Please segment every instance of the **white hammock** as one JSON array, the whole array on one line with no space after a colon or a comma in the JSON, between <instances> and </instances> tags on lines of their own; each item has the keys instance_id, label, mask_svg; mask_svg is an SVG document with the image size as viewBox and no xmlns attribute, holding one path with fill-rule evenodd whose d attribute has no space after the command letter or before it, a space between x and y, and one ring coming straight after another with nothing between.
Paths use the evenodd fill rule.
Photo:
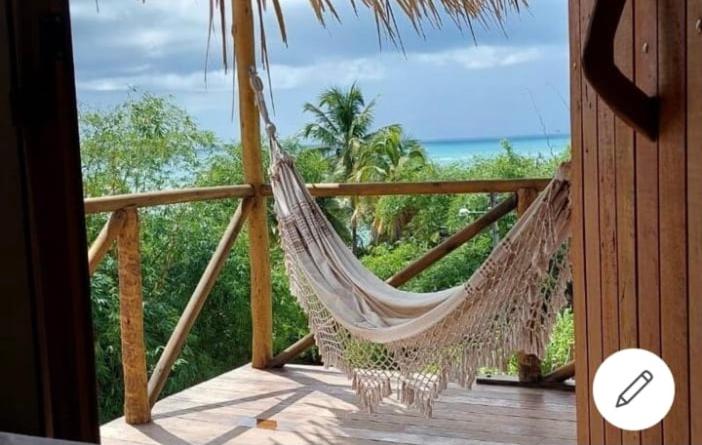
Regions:
<instances>
[{"instance_id":1,"label":"white hammock","mask_svg":"<svg viewBox=\"0 0 702 445\"><path fill-rule=\"evenodd\" d=\"M396 388L400 401L430 416L434 398L452 381L464 386L472 384L479 366L504 367L506 359L516 350L542 356L555 316L565 303L564 295L569 277L566 243L569 232L569 187L567 166L562 166L554 178L469 280L460 286L438 292L424 293L406 292L390 286L366 269L336 233L306 188L290 157L282 151L265 107L260 79L252 72L252 81L270 142L271 156L270 176L279 228L291 290L309 317L309 323L324 363L344 371L352 381L361 405L371 411Z\"/></svg>"}]
</instances>

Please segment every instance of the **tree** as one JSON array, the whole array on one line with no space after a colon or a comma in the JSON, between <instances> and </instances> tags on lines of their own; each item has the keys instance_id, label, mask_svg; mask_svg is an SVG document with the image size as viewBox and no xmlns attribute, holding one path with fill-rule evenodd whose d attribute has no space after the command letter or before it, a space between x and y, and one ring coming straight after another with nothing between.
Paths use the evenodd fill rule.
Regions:
<instances>
[{"instance_id":1,"label":"tree","mask_svg":"<svg viewBox=\"0 0 702 445\"><path fill-rule=\"evenodd\" d=\"M355 83L346 91L333 87L322 92L317 105L306 103L302 109L313 116L314 122L307 124L304 128L303 133L304 137L313 139L321 144L318 149L334 160L334 172L337 177L343 180L347 180L354 170L354 164L359 152L372 134L370 129L373 121L373 109L375 105L375 101L366 104L363 94Z\"/></svg>"},{"instance_id":2,"label":"tree","mask_svg":"<svg viewBox=\"0 0 702 445\"><path fill-rule=\"evenodd\" d=\"M215 143L214 133L199 129L193 119L183 110L175 105L167 98L155 96L147 93L138 98L132 97L122 104L105 111L81 110L80 121L81 154L85 194L89 196L146 191L176 186L188 180L198 166L198 151L212 148Z\"/></svg>"},{"instance_id":3,"label":"tree","mask_svg":"<svg viewBox=\"0 0 702 445\"><path fill-rule=\"evenodd\" d=\"M394 182L412 180L418 175L433 171L433 167L428 160L425 150L417 140L404 137L402 126L394 124L386 127L374 133L368 144L367 149L360 152L353 177L355 181ZM413 217L416 211L412 206L407 206L401 209L390 219L384 218L382 214L375 212L376 199L365 199L357 209L357 213L367 213L372 215L373 220L371 224L373 240L377 242L382 239L392 241L399 239L405 226Z\"/></svg>"},{"instance_id":4,"label":"tree","mask_svg":"<svg viewBox=\"0 0 702 445\"><path fill-rule=\"evenodd\" d=\"M332 88L322 91L317 104L305 103L304 111L312 115L315 120L304 127L303 135L320 143L318 150L332 160L332 177L340 181L358 182L372 180L393 181L399 179L399 175L415 162L426 164L426 157L418 142L404 139L401 126L396 124L372 130L375 101L366 104L363 94L355 83L347 90ZM349 200L351 209L351 234L353 251L358 254L359 246L358 225L365 211L372 208L372 199L367 199L362 202L358 197L353 197Z\"/></svg>"}]
</instances>

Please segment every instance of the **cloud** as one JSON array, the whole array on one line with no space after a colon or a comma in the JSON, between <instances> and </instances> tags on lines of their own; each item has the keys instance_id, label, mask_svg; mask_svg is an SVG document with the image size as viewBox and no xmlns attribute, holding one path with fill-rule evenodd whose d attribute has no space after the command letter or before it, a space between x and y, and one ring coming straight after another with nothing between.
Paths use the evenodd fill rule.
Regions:
<instances>
[{"instance_id":1,"label":"cloud","mask_svg":"<svg viewBox=\"0 0 702 445\"><path fill-rule=\"evenodd\" d=\"M410 60L414 59L420 62L441 66L458 65L467 70L476 70L503 67L532 62L543 58L547 50L541 47L480 46L465 48L444 50L431 53L420 53L408 56Z\"/></svg>"},{"instance_id":2,"label":"cloud","mask_svg":"<svg viewBox=\"0 0 702 445\"><path fill-rule=\"evenodd\" d=\"M344 59L331 58L306 65L278 64L271 64L271 77L276 90L286 90L314 86L319 88L331 85L344 85L360 81L379 81L384 79L399 66L407 66L430 65L438 67L457 66L467 70L483 70L529 63L543 59L548 55L560 50L556 48L544 47L481 46L479 47L458 48L430 53L409 53L405 58L395 53L379 54L373 57L364 57ZM79 78L78 88L88 91L124 91L135 89L162 92L212 92L231 91L232 79L223 69L209 70L205 81L204 67L184 73L174 71L148 72L149 65L141 65L120 76L95 77L91 79Z\"/></svg>"},{"instance_id":3,"label":"cloud","mask_svg":"<svg viewBox=\"0 0 702 445\"><path fill-rule=\"evenodd\" d=\"M231 73L226 73L223 69L207 71L207 81L205 81L205 70L201 69L193 72L182 74L173 72L139 73L131 75L100 77L89 79L79 79L77 83L79 89L86 91L104 92L109 91L127 91L133 89L161 92L214 92L231 91L232 81ZM377 59L358 58L346 60L331 60L305 66L298 66L278 64L271 64L271 76L276 90L294 89L298 87L336 84L343 85L358 81L376 81L385 78L386 67Z\"/></svg>"},{"instance_id":4,"label":"cloud","mask_svg":"<svg viewBox=\"0 0 702 445\"><path fill-rule=\"evenodd\" d=\"M377 121L386 123L401 122L416 136L436 138L539 133L542 127L534 116L534 105L525 89L531 89L550 130L567 132L569 120L560 96L568 94L567 2L560 0L538 0L526 13L508 15L504 29L476 27L476 47L469 33L461 33L447 21L441 31L427 26L425 38L417 35L404 17L398 17L406 55L383 40L383 50L379 49L373 17L364 9L355 17L346 0L337 1L342 23L328 19L326 28L320 27L306 0L283 0L290 46L281 44L272 10L265 17L278 122L282 134L294 134L304 123L303 104L317 97L320 91L331 86L347 87L353 82L359 82L367 98L378 98ZM218 21L211 42L207 85L204 78L209 0L99 0L99 14L94 0L70 0L78 92L82 103L99 106L111 106L124 100L132 88L171 96L202 122L203 126L236 139L236 126L230 121L233 78L222 70Z\"/></svg>"}]
</instances>

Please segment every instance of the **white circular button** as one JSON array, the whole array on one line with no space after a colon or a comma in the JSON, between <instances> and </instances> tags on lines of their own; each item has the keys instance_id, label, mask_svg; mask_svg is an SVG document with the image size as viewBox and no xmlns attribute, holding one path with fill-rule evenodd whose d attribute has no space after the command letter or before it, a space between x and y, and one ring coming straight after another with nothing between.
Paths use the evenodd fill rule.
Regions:
<instances>
[{"instance_id":1,"label":"white circular button","mask_svg":"<svg viewBox=\"0 0 702 445\"><path fill-rule=\"evenodd\" d=\"M624 349L609 356L597 369L593 384L593 395L595 404L599 412L609 423L623 430L637 431L649 428L662 420L671 408L675 394L675 385L672 373L666 363L654 353L643 349Z\"/></svg>"}]
</instances>

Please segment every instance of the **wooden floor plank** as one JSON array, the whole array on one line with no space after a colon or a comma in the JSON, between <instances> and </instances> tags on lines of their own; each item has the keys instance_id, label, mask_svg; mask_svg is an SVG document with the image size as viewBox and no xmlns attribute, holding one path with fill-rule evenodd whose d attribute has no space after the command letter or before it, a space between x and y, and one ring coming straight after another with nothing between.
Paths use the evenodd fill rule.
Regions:
<instances>
[{"instance_id":1,"label":"wooden floor plank","mask_svg":"<svg viewBox=\"0 0 702 445\"><path fill-rule=\"evenodd\" d=\"M526 388L487 387L476 385L473 391L451 386L437 402L432 418L426 418L390 399L375 414L368 414L356 405L354 392L344 375L338 371L299 365L290 365L282 370L262 371L245 366L161 400L154 406L152 423L140 426L129 426L121 417L101 427L102 443L107 445L196 444L360 444L421 444L425 443L491 445L551 445L576 443L574 393Z\"/></svg>"}]
</instances>

